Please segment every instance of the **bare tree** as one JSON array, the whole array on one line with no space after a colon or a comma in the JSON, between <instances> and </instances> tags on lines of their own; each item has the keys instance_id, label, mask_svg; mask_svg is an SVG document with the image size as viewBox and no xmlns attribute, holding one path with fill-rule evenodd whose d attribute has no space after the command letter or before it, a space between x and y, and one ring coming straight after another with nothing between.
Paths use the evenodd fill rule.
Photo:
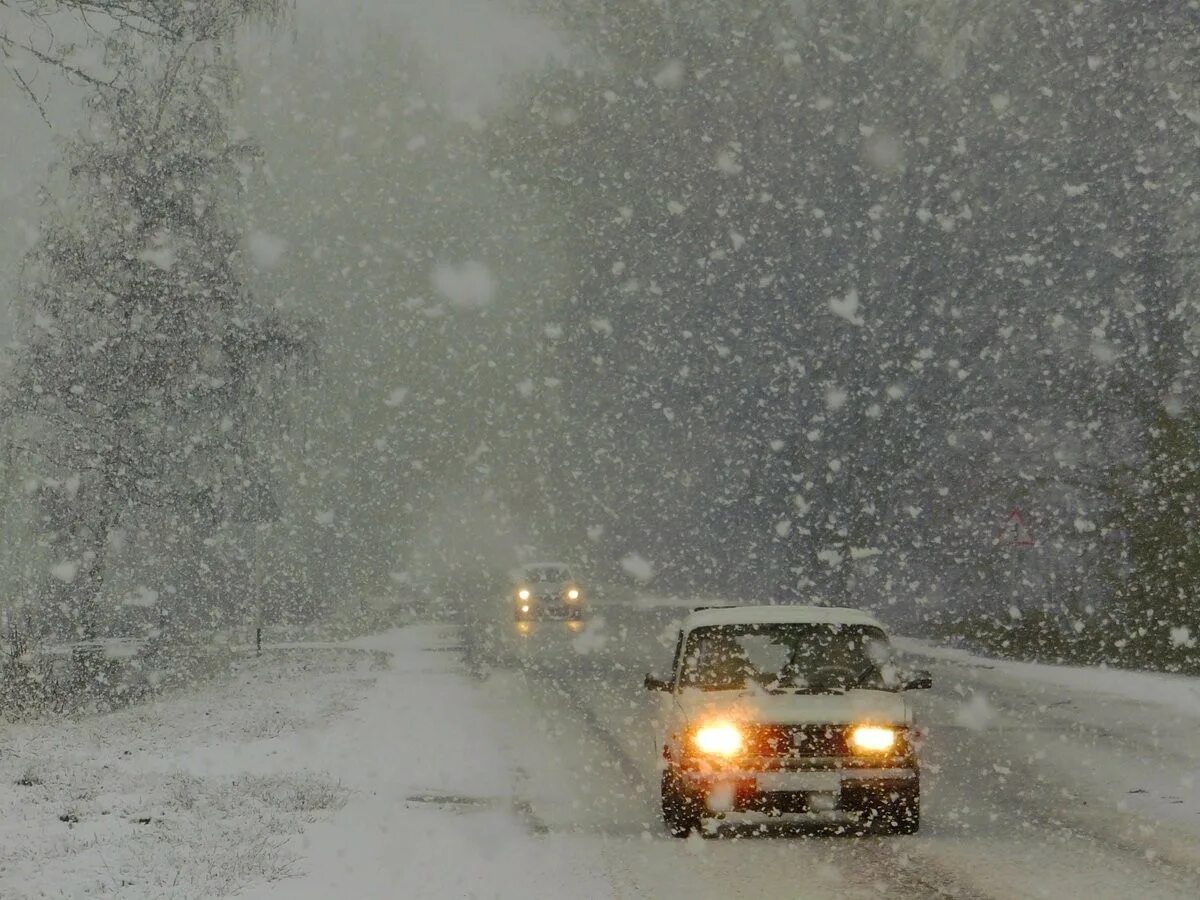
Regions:
<instances>
[{"instance_id":1,"label":"bare tree","mask_svg":"<svg viewBox=\"0 0 1200 900\"><path fill-rule=\"evenodd\" d=\"M249 16L278 10L277 0L222 0L200 4L130 0L124 3L30 4L29 16L67 6L109 15L101 46L111 78L94 77L87 128L65 148L69 197L49 210L40 241L28 257L26 326L0 410L10 447L41 475L41 532L57 558L47 592L78 634L94 636L99 628L99 603L117 530L131 513L152 508L201 530L232 517L251 520L270 517L269 455L261 434L280 389L312 346L306 332L256 304L239 277L243 243L230 206L255 163L258 151L248 139L230 133L229 113L238 78L230 43L237 25Z\"/></svg>"},{"instance_id":2,"label":"bare tree","mask_svg":"<svg viewBox=\"0 0 1200 900\"><path fill-rule=\"evenodd\" d=\"M229 35L237 25L253 21L276 23L294 6L294 0L215 0L198 4L186 0L0 0L0 60L9 74L45 117L45 103L53 80L46 73L63 76L72 81L97 88L129 89L138 77L123 66L131 60L106 52L114 38L137 39L149 46L168 46L196 40L210 40Z\"/></svg>"}]
</instances>

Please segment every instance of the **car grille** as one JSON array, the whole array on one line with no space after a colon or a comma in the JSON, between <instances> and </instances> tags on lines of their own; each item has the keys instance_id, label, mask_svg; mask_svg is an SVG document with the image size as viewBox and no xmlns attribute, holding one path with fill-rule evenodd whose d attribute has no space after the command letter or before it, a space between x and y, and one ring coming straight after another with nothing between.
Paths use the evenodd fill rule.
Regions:
<instances>
[{"instance_id":1,"label":"car grille","mask_svg":"<svg viewBox=\"0 0 1200 900\"><path fill-rule=\"evenodd\" d=\"M749 755L761 758L785 758L836 757L849 755L847 732L849 727L842 725L809 724L805 725L759 725L752 728L745 734L746 748Z\"/></svg>"}]
</instances>

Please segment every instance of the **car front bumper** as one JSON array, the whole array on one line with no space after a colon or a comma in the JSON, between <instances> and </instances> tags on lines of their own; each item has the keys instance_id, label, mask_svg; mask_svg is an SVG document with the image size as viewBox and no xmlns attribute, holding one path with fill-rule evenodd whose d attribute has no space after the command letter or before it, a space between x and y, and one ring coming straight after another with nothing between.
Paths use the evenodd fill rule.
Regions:
<instances>
[{"instance_id":1,"label":"car front bumper","mask_svg":"<svg viewBox=\"0 0 1200 900\"><path fill-rule=\"evenodd\" d=\"M861 810L916 789L919 782L919 769L909 766L884 767L858 765L844 768L741 769L722 771L679 771L678 775L688 793L705 800L709 807L717 811L795 813Z\"/></svg>"},{"instance_id":2,"label":"car front bumper","mask_svg":"<svg viewBox=\"0 0 1200 900\"><path fill-rule=\"evenodd\" d=\"M574 601L568 601L556 598L542 598L517 603L515 610L516 614L519 618L532 619L536 618L547 619L565 619L578 618L582 611L582 603ZM528 606L527 610L522 607Z\"/></svg>"},{"instance_id":3,"label":"car front bumper","mask_svg":"<svg viewBox=\"0 0 1200 900\"><path fill-rule=\"evenodd\" d=\"M784 785L795 784L795 790L818 790L823 788L808 785L830 786L867 781L905 781L918 778L920 772L914 767L875 767L857 766L848 768L774 769L744 769L720 771L682 771L678 773L686 784L698 787L740 781L762 781L767 784L780 785L778 789L785 790Z\"/></svg>"}]
</instances>

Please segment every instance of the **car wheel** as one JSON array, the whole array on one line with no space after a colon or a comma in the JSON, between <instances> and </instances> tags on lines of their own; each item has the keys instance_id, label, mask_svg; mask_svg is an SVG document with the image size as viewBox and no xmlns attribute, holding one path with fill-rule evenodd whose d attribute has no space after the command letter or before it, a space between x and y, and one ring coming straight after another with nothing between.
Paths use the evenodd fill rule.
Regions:
<instances>
[{"instance_id":1,"label":"car wheel","mask_svg":"<svg viewBox=\"0 0 1200 900\"><path fill-rule=\"evenodd\" d=\"M694 831L699 831L703 824L703 804L700 799L688 793L676 775L669 769L662 774L661 796L662 815L669 832L673 837L686 838Z\"/></svg>"}]
</instances>

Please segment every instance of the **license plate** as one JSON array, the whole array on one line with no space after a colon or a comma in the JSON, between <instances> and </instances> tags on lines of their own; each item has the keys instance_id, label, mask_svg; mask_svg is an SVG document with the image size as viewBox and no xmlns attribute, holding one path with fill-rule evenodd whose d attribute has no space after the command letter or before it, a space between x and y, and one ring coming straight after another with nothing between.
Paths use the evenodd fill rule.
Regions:
<instances>
[{"instance_id":1,"label":"license plate","mask_svg":"<svg viewBox=\"0 0 1200 900\"><path fill-rule=\"evenodd\" d=\"M840 788L840 780L837 772L781 772L777 773L768 773L756 776L757 790L761 792L810 792L837 793Z\"/></svg>"}]
</instances>

